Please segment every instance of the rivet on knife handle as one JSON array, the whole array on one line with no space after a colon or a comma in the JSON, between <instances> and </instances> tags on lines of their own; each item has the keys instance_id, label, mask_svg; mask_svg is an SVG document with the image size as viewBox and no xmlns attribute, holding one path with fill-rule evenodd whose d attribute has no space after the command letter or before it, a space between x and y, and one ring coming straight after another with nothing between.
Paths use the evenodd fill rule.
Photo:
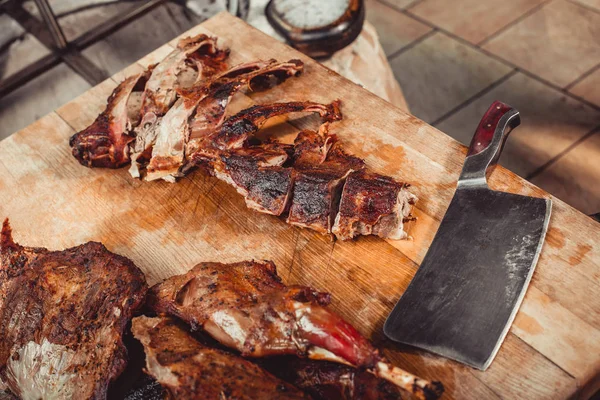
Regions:
<instances>
[{"instance_id":1,"label":"rivet on knife handle","mask_svg":"<svg viewBox=\"0 0 600 400\"><path fill-rule=\"evenodd\" d=\"M512 129L516 127L520 124L519 112L508 105L498 101L495 101L486 112L479 125L472 139L462 171L458 181L458 186L487 186L486 177L486 172L489 167L495 165L500 155L505 141Z\"/></svg>"}]
</instances>

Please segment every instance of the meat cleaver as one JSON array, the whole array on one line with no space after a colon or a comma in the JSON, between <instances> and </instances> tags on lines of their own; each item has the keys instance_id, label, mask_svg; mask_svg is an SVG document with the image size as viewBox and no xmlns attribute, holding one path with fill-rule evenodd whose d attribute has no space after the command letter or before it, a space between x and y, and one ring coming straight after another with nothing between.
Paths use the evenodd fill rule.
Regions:
<instances>
[{"instance_id":1,"label":"meat cleaver","mask_svg":"<svg viewBox=\"0 0 600 400\"><path fill-rule=\"evenodd\" d=\"M392 340L427 350L484 371L490 365L510 328L533 274L545 236L551 211L551 200L495 191L487 186L486 171L496 164L507 136L520 122L518 111L498 101L490 106L480 123L471 142L455 193L431 245L415 276L384 324L384 334Z\"/></svg>"}]
</instances>

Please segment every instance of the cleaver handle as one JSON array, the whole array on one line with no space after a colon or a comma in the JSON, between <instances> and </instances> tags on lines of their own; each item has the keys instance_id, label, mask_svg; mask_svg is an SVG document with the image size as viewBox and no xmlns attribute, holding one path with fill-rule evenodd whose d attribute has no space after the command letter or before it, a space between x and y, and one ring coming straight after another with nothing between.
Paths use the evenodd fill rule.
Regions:
<instances>
[{"instance_id":1,"label":"cleaver handle","mask_svg":"<svg viewBox=\"0 0 600 400\"><path fill-rule=\"evenodd\" d=\"M495 101L487 110L480 122L471 141L465 162L458 182L458 186L487 186L486 173L489 168L495 165L501 153L504 144L511 130L518 126L520 122L519 112L508 105L499 101Z\"/></svg>"}]
</instances>

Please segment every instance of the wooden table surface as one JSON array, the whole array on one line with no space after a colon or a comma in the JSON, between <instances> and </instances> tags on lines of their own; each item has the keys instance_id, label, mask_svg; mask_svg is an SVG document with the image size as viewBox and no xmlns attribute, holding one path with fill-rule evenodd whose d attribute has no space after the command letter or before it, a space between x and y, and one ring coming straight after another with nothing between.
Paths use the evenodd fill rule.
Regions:
<instances>
[{"instance_id":1,"label":"wooden table surface","mask_svg":"<svg viewBox=\"0 0 600 400\"><path fill-rule=\"evenodd\" d=\"M429 354L403 348L383 339L382 326L385 318L411 280L425 254L453 194L466 151L465 147L441 132L399 109L231 16L222 13L185 34L211 33L232 49L231 64L260 58L301 59L306 63L305 74L264 93L254 93L236 100L235 108L268 101L312 100L326 102L339 98L343 101L344 120L331 126L349 151L364 158L371 169L412 183L414 192L419 196L416 213L418 220L411 228L412 241L388 241L366 236L350 242L333 241L319 234L289 226L277 218L247 210L243 199L229 186L198 171L174 184L133 180L125 169L113 170L84 168L71 156L67 138L88 125L105 106L105 99L124 77L160 60L172 50L175 40L33 124L0 142L0 215L10 217L16 240L24 245L61 249L92 240L101 241L111 250L131 258L146 274L150 284L177 273L182 273L201 261L230 261L246 259L272 259L286 282L305 284L333 293L333 308L384 349L385 353L394 363L425 378L441 380L447 389L445 398L497 399L589 397L598 387L600 364L600 252L594 245L600 243L600 225L556 198L547 236L532 282L516 319L494 362L484 373ZM492 174L489 185L494 189L543 198L548 194L500 166ZM267 130L288 139L301 127L314 126L315 119L304 118L286 122L280 119Z\"/></svg>"}]
</instances>

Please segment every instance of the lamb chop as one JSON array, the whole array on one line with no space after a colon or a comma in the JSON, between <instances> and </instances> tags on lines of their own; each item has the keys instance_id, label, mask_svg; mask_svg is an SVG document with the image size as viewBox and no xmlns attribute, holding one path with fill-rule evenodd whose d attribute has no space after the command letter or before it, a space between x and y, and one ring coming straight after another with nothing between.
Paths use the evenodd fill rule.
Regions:
<instances>
[{"instance_id":1,"label":"lamb chop","mask_svg":"<svg viewBox=\"0 0 600 400\"><path fill-rule=\"evenodd\" d=\"M0 237L0 339L0 390L8 389L17 396L24 399L56 398L106 399L108 385L125 369L127 352L122 340L126 324L143 303L147 289L144 275L130 260L110 252L100 243L91 242L62 251L23 247L13 241L9 224L5 220Z\"/></svg>"},{"instance_id":2,"label":"lamb chop","mask_svg":"<svg viewBox=\"0 0 600 400\"><path fill-rule=\"evenodd\" d=\"M292 187L292 168L282 166L289 159L287 146L275 143L270 143L259 146L255 146L229 151L220 152L217 159L212 162L213 172L216 177L232 185L244 198L248 207L257 211L278 216L287 210L288 201Z\"/></svg>"},{"instance_id":3,"label":"lamb chop","mask_svg":"<svg viewBox=\"0 0 600 400\"><path fill-rule=\"evenodd\" d=\"M185 274L172 277L150 289L148 305L157 312L172 314L189 323L193 329L201 328L224 346L237 350L245 357L262 357L291 354L315 359L331 361L365 369L378 377L385 379L420 398L437 398L443 389L440 383L430 383L392 365L355 329L341 318L326 308L331 298L328 293L320 293L309 287L299 286L285 286L277 274L275 265L270 261L258 262L251 261L232 264L210 263L200 263Z\"/></svg>"},{"instance_id":4,"label":"lamb chop","mask_svg":"<svg viewBox=\"0 0 600 400\"><path fill-rule=\"evenodd\" d=\"M205 400L240 399L308 399L309 397L291 385L276 378L256 365L237 356L203 345L191 336L185 328L171 318L166 317L150 318L143 316L134 319L132 323L132 331L135 337L142 342L146 355L147 371L177 399L201 399Z\"/></svg>"},{"instance_id":5,"label":"lamb chop","mask_svg":"<svg viewBox=\"0 0 600 400\"><path fill-rule=\"evenodd\" d=\"M294 385L310 395L316 400L327 400L331 399L348 400L399 400L406 396L401 389L388 381L381 379L366 371L341 364L324 361L318 361L288 356L274 357L261 360L259 365L279 378Z\"/></svg>"},{"instance_id":6,"label":"lamb chop","mask_svg":"<svg viewBox=\"0 0 600 400\"><path fill-rule=\"evenodd\" d=\"M309 228L324 234L330 234L337 211L343 185L348 174L356 170L364 169L364 162L359 158L346 154L341 148L336 136L328 133L328 124L323 124L319 133L312 131L302 131L295 140L294 145L293 180L294 186L287 222L297 226Z\"/></svg>"},{"instance_id":7,"label":"lamb chop","mask_svg":"<svg viewBox=\"0 0 600 400\"><path fill-rule=\"evenodd\" d=\"M412 219L411 214L412 206L417 201L417 197L406 189L409 185L395 180L390 177L362 170L351 173L347 178L341 197L339 211L336 217L332 232L340 239L345 240L350 239L358 235L375 235L396 240L406 238L407 234L404 228L404 223Z\"/></svg>"},{"instance_id":8,"label":"lamb chop","mask_svg":"<svg viewBox=\"0 0 600 400\"><path fill-rule=\"evenodd\" d=\"M229 50L222 50L216 47L217 39L203 34L182 39L174 50L154 68L143 93L141 111L141 122L135 131L136 140L131 150L131 163L130 174L135 177L139 177L139 171L138 158L142 162L149 161L152 147L156 139L161 119L176 101L178 90L188 88L205 81L226 69L226 60L229 54Z\"/></svg>"},{"instance_id":9,"label":"lamb chop","mask_svg":"<svg viewBox=\"0 0 600 400\"><path fill-rule=\"evenodd\" d=\"M252 87L252 83L257 80L261 83L270 76L275 77L280 82L292 76L296 76L302 71L303 65L300 61L294 60L281 64L271 60L243 64L217 76L204 85L198 85L186 92L181 92L181 97L166 114L162 119L150 162L147 168L146 180L152 180L160 178L171 181L177 176L184 162L184 152L191 135L190 128L193 128L194 137L201 135L211 126L220 124L226 108L234 93L246 86ZM194 120L190 125L190 120L195 111Z\"/></svg>"},{"instance_id":10,"label":"lamb chop","mask_svg":"<svg viewBox=\"0 0 600 400\"><path fill-rule=\"evenodd\" d=\"M151 68L142 73L131 76L118 85L107 100L107 107L90 126L72 136L69 143L72 148L72 155L83 165L89 167L118 168L130 162L129 151L129 145L135 138L128 133L139 121L139 115L140 103L134 100L134 92L141 93L151 73Z\"/></svg>"},{"instance_id":11,"label":"lamb chop","mask_svg":"<svg viewBox=\"0 0 600 400\"><path fill-rule=\"evenodd\" d=\"M340 108L341 101L337 100L329 104L324 104L306 101L302 102L275 103L263 105L256 105L248 108L229 118L212 135L207 135L202 143L197 145L198 149L194 154L212 156L211 151L215 152L240 148L246 144L249 137L257 132L267 120L274 117L292 113L306 112L311 113L318 113L325 122L337 121L342 119Z\"/></svg>"}]
</instances>

